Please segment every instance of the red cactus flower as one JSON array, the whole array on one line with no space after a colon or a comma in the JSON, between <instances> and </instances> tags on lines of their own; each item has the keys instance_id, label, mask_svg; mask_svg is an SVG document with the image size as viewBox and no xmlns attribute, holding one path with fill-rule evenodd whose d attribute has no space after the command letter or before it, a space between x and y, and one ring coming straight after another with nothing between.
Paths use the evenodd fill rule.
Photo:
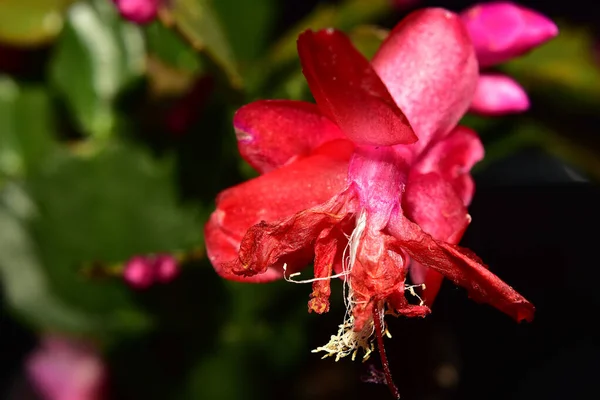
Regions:
<instances>
[{"instance_id":1,"label":"red cactus flower","mask_svg":"<svg viewBox=\"0 0 600 400\"><path fill-rule=\"evenodd\" d=\"M442 9L426 9L412 13L393 29L370 64L341 32L333 30L306 31L298 38L298 50L304 73L317 104L286 100L256 101L237 111L234 120L241 155L263 175L220 193L216 208L205 228L207 253L218 274L228 279L251 282L266 282L294 275L314 259L314 278L309 310L320 314L329 310L330 278L338 276L344 278L349 312L337 336L319 350L338 357L355 354L358 348L371 352L370 336L375 332L381 344L382 316L386 309L407 316L425 316L444 276L466 289L474 300L491 304L518 321L533 319L534 306L488 270L473 253L456 245L471 220L466 209L475 189L468 170L484 155L481 144L475 132L456 125L470 105L478 77L478 66L470 39L458 15ZM421 304L410 304L405 296L408 267L418 283L426 283Z\"/></svg>"}]
</instances>

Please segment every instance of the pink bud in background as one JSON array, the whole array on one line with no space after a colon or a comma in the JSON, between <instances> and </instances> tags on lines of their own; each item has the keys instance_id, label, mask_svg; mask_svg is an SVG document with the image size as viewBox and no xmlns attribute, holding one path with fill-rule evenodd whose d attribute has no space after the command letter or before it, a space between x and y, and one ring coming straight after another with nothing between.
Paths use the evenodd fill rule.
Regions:
<instances>
[{"instance_id":1,"label":"pink bud in background","mask_svg":"<svg viewBox=\"0 0 600 400\"><path fill-rule=\"evenodd\" d=\"M124 279L131 287L138 289L144 289L150 286L154 283L155 275L155 270L153 261L147 257L141 256L135 256L126 263L123 274Z\"/></svg>"},{"instance_id":2,"label":"pink bud in background","mask_svg":"<svg viewBox=\"0 0 600 400\"><path fill-rule=\"evenodd\" d=\"M550 19L530 9L508 2L493 2L477 5L464 11L461 16L474 44L479 62L481 67L491 66L521 55L534 48L544 43L558 34L558 28Z\"/></svg>"},{"instance_id":3,"label":"pink bud in background","mask_svg":"<svg viewBox=\"0 0 600 400\"><path fill-rule=\"evenodd\" d=\"M526 111L529 107L529 100L527 94L521 86L511 78L507 76L499 74L482 74L479 78L475 93L472 100L471 109L478 113L486 115L500 115L508 113Z\"/></svg>"},{"instance_id":4,"label":"pink bud in background","mask_svg":"<svg viewBox=\"0 0 600 400\"><path fill-rule=\"evenodd\" d=\"M113 0L123 18L135 23L142 24L148 23L155 19L157 14L160 3L160 0Z\"/></svg>"},{"instance_id":5,"label":"pink bud in background","mask_svg":"<svg viewBox=\"0 0 600 400\"><path fill-rule=\"evenodd\" d=\"M162 283L167 283L174 279L179 273L179 269L177 261L172 255L166 254L157 255L154 261L154 268L157 280Z\"/></svg>"},{"instance_id":6,"label":"pink bud in background","mask_svg":"<svg viewBox=\"0 0 600 400\"><path fill-rule=\"evenodd\" d=\"M40 344L27 359L25 367L30 381L41 397L46 400L98 400L103 398L102 390L106 379L106 371L101 359L93 347L70 338L58 336L49 336L42 339Z\"/></svg>"}]
</instances>

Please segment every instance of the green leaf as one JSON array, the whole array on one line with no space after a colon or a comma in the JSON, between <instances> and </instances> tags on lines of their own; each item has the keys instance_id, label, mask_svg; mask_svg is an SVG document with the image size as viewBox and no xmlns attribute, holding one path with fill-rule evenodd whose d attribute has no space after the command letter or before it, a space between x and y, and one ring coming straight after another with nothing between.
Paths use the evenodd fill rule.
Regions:
<instances>
[{"instance_id":1,"label":"green leaf","mask_svg":"<svg viewBox=\"0 0 600 400\"><path fill-rule=\"evenodd\" d=\"M74 153L58 152L44 163L44 168L30 178L28 186L34 203L39 211L29 219L35 248L25 251L31 257L35 256L48 284L64 303L85 313L93 322L76 327L87 333L103 334L137 332L150 327L151 319L136 303L136 295L119 277L105 278L90 277L83 273L85 266L92 262L102 262L108 265L123 262L134 254L184 250L189 250L201 243L201 225L197 211L179 205L173 180L174 174L169 160L157 161L144 151L131 146L113 145L85 157L71 155ZM7 255L3 264L13 268L21 263L20 259ZM52 329L73 327L53 320ZM47 322L35 314L37 324L44 326ZM13 236L8 232L4 241Z\"/></svg>"},{"instance_id":2,"label":"green leaf","mask_svg":"<svg viewBox=\"0 0 600 400\"><path fill-rule=\"evenodd\" d=\"M583 28L577 28L567 25L559 24L560 34L549 42L525 56L516 59L502 66L502 69L517 78L528 90L538 94L546 100L562 108L565 107L573 109L583 107L594 113L600 105L600 68L595 57L595 48L596 42L591 32Z\"/></svg>"},{"instance_id":3,"label":"green leaf","mask_svg":"<svg viewBox=\"0 0 600 400\"><path fill-rule=\"evenodd\" d=\"M384 29L376 26L368 25L361 25L353 29L349 34L350 38L357 49L368 59L372 59L384 40L389 35L389 30Z\"/></svg>"},{"instance_id":4,"label":"green leaf","mask_svg":"<svg viewBox=\"0 0 600 400\"><path fill-rule=\"evenodd\" d=\"M219 16L223 26L229 38L232 50L238 60L242 63L246 63L255 59L263 53L266 47L267 41L276 20L277 3L276 0L256 0L250 1L228 0L219 0L214 2L214 7Z\"/></svg>"},{"instance_id":5,"label":"green leaf","mask_svg":"<svg viewBox=\"0 0 600 400\"><path fill-rule=\"evenodd\" d=\"M210 0L172 0L166 9L166 19L173 23L178 30L188 39L194 48L200 51L205 51L213 60L217 64L224 70L228 77L232 86L239 89L243 84L241 76L238 71L235 59L225 33Z\"/></svg>"},{"instance_id":6,"label":"green leaf","mask_svg":"<svg viewBox=\"0 0 600 400\"><path fill-rule=\"evenodd\" d=\"M145 52L143 38L138 27L122 20L111 3L104 0L98 0L87 2L78 2L69 9L67 23L59 39L50 65L51 83L64 98L69 109L84 133L99 138L106 138L112 133L115 125L115 117L113 105L116 98L124 88L143 73L145 66Z\"/></svg>"},{"instance_id":7,"label":"green leaf","mask_svg":"<svg viewBox=\"0 0 600 400\"><path fill-rule=\"evenodd\" d=\"M2 0L0 3L0 41L19 46L36 46L44 44L52 40L60 31L63 25L64 19L63 13L67 7L74 0Z\"/></svg>"},{"instance_id":8,"label":"green leaf","mask_svg":"<svg viewBox=\"0 0 600 400\"><path fill-rule=\"evenodd\" d=\"M52 116L49 98L45 90L38 86L20 86L13 80L4 76L0 76L0 128L0 176L13 177L23 176L40 162L52 147L53 143L54 120Z\"/></svg>"},{"instance_id":9,"label":"green leaf","mask_svg":"<svg viewBox=\"0 0 600 400\"><path fill-rule=\"evenodd\" d=\"M197 53L177 34L159 22L155 22L145 27L146 40L149 54L155 56L168 65L176 69L188 72L198 73L202 67Z\"/></svg>"},{"instance_id":10,"label":"green leaf","mask_svg":"<svg viewBox=\"0 0 600 400\"><path fill-rule=\"evenodd\" d=\"M7 184L0 194L0 274L6 300L9 307L28 323L41 327L73 331L82 331L86 330L92 332L100 327L93 318L77 307L71 307L57 297L50 287L48 279L37 253L37 248L25 224L37 213L36 207L21 188L13 184Z\"/></svg>"},{"instance_id":11,"label":"green leaf","mask_svg":"<svg viewBox=\"0 0 600 400\"><path fill-rule=\"evenodd\" d=\"M331 27L343 30L350 30L356 26L361 24L370 23L391 12L392 8L392 2L388 0L346 0L337 5L325 5L319 7L307 17L301 21L287 32L275 45L272 49L269 56L269 63L278 65L288 63L293 61L297 58L296 49L296 41L299 34L306 29L311 29L316 30Z\"/></svg>"}]
</instances>

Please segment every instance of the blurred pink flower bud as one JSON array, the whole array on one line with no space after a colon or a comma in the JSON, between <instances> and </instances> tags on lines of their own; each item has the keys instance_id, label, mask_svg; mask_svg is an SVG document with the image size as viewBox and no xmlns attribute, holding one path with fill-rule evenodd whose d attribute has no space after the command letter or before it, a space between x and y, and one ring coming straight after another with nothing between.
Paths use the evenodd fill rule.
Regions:
<instances>
[{"instance_id":1,"label":"blurred pink flower bud","mask_svg":"<svg viewBox=\"0 0 600 400\"><path fill-rule=\"evenodd\" d=\"M479 63L481 67L491 66L521 55L554 37L558 34L558 28L550 19L530 9L508 2L492 2L477 5L463 12L461 16L468 30L476 50Z\"/></svg>"},{"instance_id":2,"label":"blurred pink flower bud","mask_svg":"<svg viewBox=\"0 0 600 400\"><path fill-rule=\"evenodd\" d=\"M177 261L172 255L166 254L161 254L156 256L154 263L155 274L158 281L164 283L166 283L174 279L179 273L179 269Z\"/></svg>"},{"instance_id":3,"label":"blurred pink flower bud","mask_svg":"<svg viewBox=\"0 0 600 400\"><path fill-rule=\"evenodd\" d=\"M40 344L27 359L25 367L30 381L43 399L48 400L98 400L103 398L103 390L106 377L105 367L95 349L88 345L69 338L58 336L49 336L42 339Z\"/></svg>"},{"instance_id":4,"label":"blurred pink flower bud","mask_svg":"<svg viewBox=\"0 0 600 400\"><path fill-rule=\"evenodd\" d=\"M160 0L113 0L123 18L135 23L142 24L148 23L155 19L157 14L160 3Z\"/></svg>"},{"instance_id":5,"label":"blurred pink flower bud","mask_svg":"<svg viewBox=\"0 0 600 400\"><path fill-rule=\"evenodd\" d=\"M511 78L507 76L499 74L482 74L479 78L471 106L472 111L486 115L500 115L508 113L526 111L529 107L529 100L527 94L521 86Z\"/></svg>"},{"instance_id":6,"label":"blurred pink flower bud","mask_svg":"<svg viewBox=\"0 0 600 400\"><path fill-rule=\"evenodd\" d=\"M137 289L143 289L153 285L155 278L155 270L153 261L147 257L141 256L135 256L126 263L123 274L124 279L128 284Z\"/></svg>"}]
</instances>

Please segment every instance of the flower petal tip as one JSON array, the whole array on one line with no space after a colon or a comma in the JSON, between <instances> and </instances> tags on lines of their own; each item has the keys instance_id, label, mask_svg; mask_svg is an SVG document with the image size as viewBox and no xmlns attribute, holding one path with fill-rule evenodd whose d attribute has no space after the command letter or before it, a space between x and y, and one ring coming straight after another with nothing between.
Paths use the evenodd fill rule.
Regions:
<instances>
[{"instance_id":1,"label":"flower petal tip","mask_svg":"<svg viewBox=\"0 0 600 400\"><path fill-rule=\"evenodd\" d=\"M323 115L333 121L350 140L361 145L384 146L413 143L419 140L405 115L395 102L388 89L370 63L353 45L348 37L340 31L330 28L317 31L306 30L299 37L297 43L302 69L312 94Z\"/></svg>"},{"instance_id":2,"label":"flower petal tip","mask_svg":"<svg viewBox=\"0 0 600 400\"><path fill-rule=\"evenodd\" d=\"M465 11L460 15L473 41L480 65L484 67L495 65L504 62L521 55L541 45L558 34L558 28L554 22L545 16L537 12L510 2L494 2L477 5Z\"/></svg>"},{"instance_id":3,"label":"flower petal tip","mask_svg":"<svg viewBox=\"0 0 600 400\"><path fill-rule=\"evenodd\" d=\"M502 115L527 111L530 106L528 95L522 87L515 81L507 76L499 74L488 74L480 76L476 90L471 106L471 110L482 115Z\"/></svg>"},{"instance_id":4,"label":"flower petal tip","mask_svg":"<svg viewBox=\"0 0 600 400\"><path fill-rule=\"evenodd\" d=\"M442 137L453 128L468 108L476 86L478 74L478 64L470 37L458 15L442 8L425 8L411 13L393 29L373 58L373 66L387 87L399 108L405 113L419 139L417 147L424 148L437 137Z\"/></svg>"}]
</instances>

